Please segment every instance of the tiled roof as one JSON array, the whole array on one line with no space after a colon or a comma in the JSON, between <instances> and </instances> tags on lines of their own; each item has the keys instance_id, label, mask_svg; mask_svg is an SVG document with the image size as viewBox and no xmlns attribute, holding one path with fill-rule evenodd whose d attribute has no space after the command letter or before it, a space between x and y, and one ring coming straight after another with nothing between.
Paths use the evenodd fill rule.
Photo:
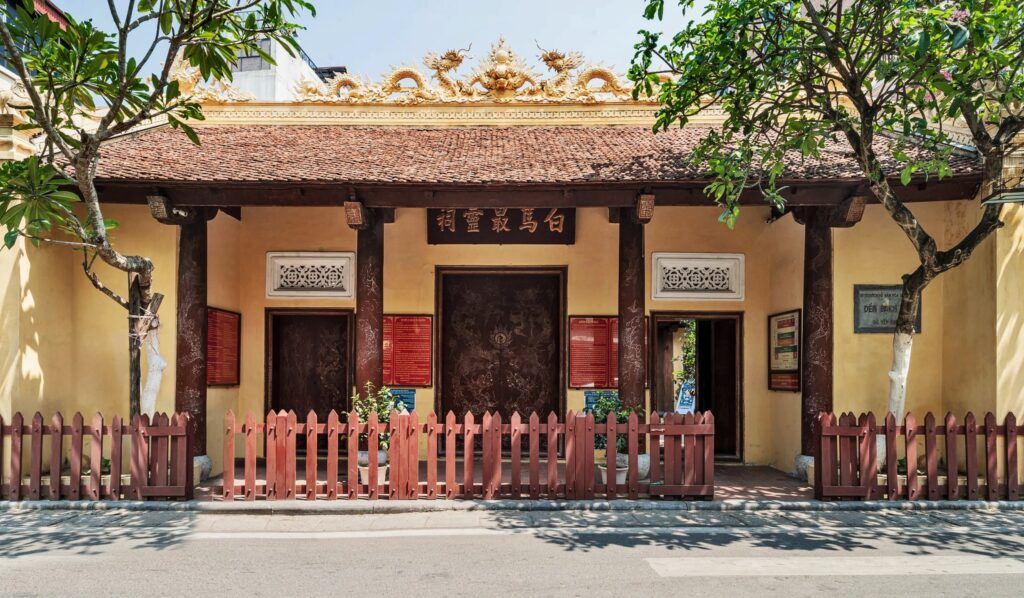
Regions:
<instances>
[{"instance_id":1,"label":"tiled roof","mask_svg":"<svg viewBox=\"0 0 1024 598\"><path fill-rule=\"evenodd\" d=\"M424 128L327 125L229 125L197 128L202 144L194 145L182 133L162 126L114 141L103 148L98 177L106 181L185 182L231 182L238 181L376 184L562 184L610 182L667 182L700 180L703 173L685 163L693 147L710 129L696 126L653 134L648 128L600 126L584 127L476 127ZM820 159L804 159L794 153L785 179L861 179L859 169L844 141L829 143ZM968 174L978 169L977 161L969 155L957 155L951 163L956 174ZM888 139L877 142L884 160L893 165Z\"/></svg>"}]
</instances>

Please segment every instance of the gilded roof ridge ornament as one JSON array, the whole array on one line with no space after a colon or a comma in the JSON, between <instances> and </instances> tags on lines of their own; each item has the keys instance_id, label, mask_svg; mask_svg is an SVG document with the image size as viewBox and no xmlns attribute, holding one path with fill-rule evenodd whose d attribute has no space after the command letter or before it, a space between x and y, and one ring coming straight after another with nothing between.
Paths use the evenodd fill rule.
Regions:
<instances>
[{"instance_id":1,"label":"gilded roof ridge ornament","mask_svg":"<svg viewBox=\"0 0 1024 598\"><path fill-rule=\"evenodd\" d=\"M337 74L325 81L302 79L294 88L297 101L328 104L403 104L488 102L511 103L597 103L611 101L623 102L632 100L632 87L610 68L600 65L586 65L581 53L544 49L538 43L539 59L554 75L544 80L506 45L504 38L500 38L466 78L456 77L455 72L469 56L470 48L449 50L441 54L427 53L422 64L432 72L430 79L415 67L406 66L395 68L377 85L349 73ZM598 80L601 85L591 85Z\"/></svg>"},{"instance_id":2,"label":"gilded roof ridge ornament","mask_svg":"<svg viewBox=\"0 0 1024 598\"><path fill-rule=\"evenodd\" d=\"M183 55L183 51L179 51L173 61L168 74L168 80L177 82L181 96L193 102L200 103L226 103L249 102L254 100L255 96L248 92L237 89L229 82L219 80L203 81L200 69L192 65Z\"/></svg>"}]
</instances>

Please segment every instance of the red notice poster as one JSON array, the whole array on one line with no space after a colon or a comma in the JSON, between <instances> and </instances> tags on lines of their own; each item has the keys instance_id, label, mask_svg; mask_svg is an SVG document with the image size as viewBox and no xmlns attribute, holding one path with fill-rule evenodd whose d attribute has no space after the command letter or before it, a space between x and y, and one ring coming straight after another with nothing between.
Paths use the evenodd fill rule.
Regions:
<instances>
[{"instance_id":1,"label":"red notice poster","mask_svg":"<svg viewBox=\"0 0 1024 598\"><path fill-rule=\"evenodd\" d=\"M432 316L385 315L384 320L384 383L389 386L400 387L429 387L432 383Z\"/></svg>"}]
</instances>

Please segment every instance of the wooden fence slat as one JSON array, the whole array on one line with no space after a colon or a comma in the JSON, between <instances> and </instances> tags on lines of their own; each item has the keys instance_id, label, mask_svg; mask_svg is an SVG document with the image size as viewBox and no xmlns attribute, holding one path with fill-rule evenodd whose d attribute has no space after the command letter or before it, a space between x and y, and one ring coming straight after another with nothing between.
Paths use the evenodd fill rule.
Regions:
<instances>
[{"instance_id":1,"label":"wooden fence slat","mask_svg":"<svg viewBox=\"0 0 1024 598\"><path fill-rule=\"evenodd\" d=\"M688 486L698 484L703 477L703 459L702 450L703 446L702 437L694 434L688 434L684 436L674 435L672 443L675 454L672 476L672 484L682 484ZM675 424L694 425L697 421L694 413L688 413L684 415L673 413L671 421Z\"/></svg>"},{"instance_id":2,"label":"wooden fence slat","mask_svg":"<svg viewBox=\"0 0 1024 598\"><path fill-rule=\"evenodd\" d=\"M492 466L490 480L492 498L498 498L501 494L502 470L502 417L499 412L495 412L492 416Z\"/></svg>"},{"instance_id":3,"label":"wooden fence slat","mask_svg":"<svg viewBox=\"0 0 1024 598\"><path fill-rule=\"evenodd\" d=\"M839 465L839 484L846 487L854 485L855 460L856 444L850 442L851 438L849 435L843 435L839 437L838 447ZM839 425L842 427L852 427L854 424L852 414L848 413L842 413L839 418Z\"/></svg>"},{"instance_id":4,"label":"wooden fence slat","mask_svg":"<svg viewBox=\"0 0 1024 598\"><path fill-rule=\"evenodd\" d=\"M245 448L244 459L244 500L249 501L254 501L256 497L256 457L257 447L256 424L254 415L251 412L246 415L244 434L245 434L244 443Z\"/></svg>"},{"instance_id":5,"label":"wooden fence slat","mask_svg":"<svg viewBox=\"0 0 1024 598\"><path fill-rule=\"evenodd\" d=\"M367 477L368 491L368 499L373 500L377 500L379 491L378 484L378 457L379 443L378 420L377 413L371 411L367 419L367 426L368 442L367 446L368 454L368 473Z\"/></svg>"},{"instance_id":6,"label":"wooden fence slat","mask_svg":"<svg viewBox=\"0 0 1024 598\"><path fill-rule=\"evenodd\" d=\"M318 419L315 411L310 410L306 419L306 435L305 439L306 445L305 461L306 487L306 491L305 496L306 500L315 500L317 495L318 453Z\"/></svg>"},{"instance_id":7,"label":"wooden fence slat","mask_svg":"<svg viewBox=\"0 0 1024 598\"><path fill-rule=\"evenodd\" d=\"M997 471L997 460L998 458L996 440L996 420L995 416L992 412L988 412L985 417L985 450L986 472L986 498L991 501L998 500L999 496L999 487Z\"/></svg>"},{"instance_id":8,"label":"wooden fence slat","mask_svg":"<svg viewBox=\"0 0 1024 598\"><path fill-rule=\"evenodd\" d=\"M349 499L355 499L359 497L361 484L359 480L358 467L359 431L361 427L357 412L353 410L348 413L346 425L347 441L347 453L346 457L347 471L346 477L347 487L347 494Z\"/></svg>"},{"instance_id":9,"label":"wooden fence slat","mask_svg":"<svg viewBox=\"0 0 1024 598\"><path fill-rule=\"evenodd\" d=\"M965 418L965 465L967 481L967 498L970 500L977 500L980 498L977 473L977 424L975 416L972 412L968 412Z\"/></svg>"},{"instance_id":10,"label":"wooden fence slat","mask_svg":"<svg viewBox=\"0 0 1024 598\"><path fill-rule=\"evenodd\" d=\"M835 446L834 437L825 434L833 426L835 419L835 415L831 413L822 413L820 416L821 423L820 454L820 472L816 471L815 476L821 479L821 485L822 489L828 488L835 485L835 477L837 473L834 448ZM822 499L827 499L832 497L823 494Z\"/></svg>"},{"instance_id":11,"label":"wooden fence slat","mask_svg":"<svg viewBox=\"0 0 1024 598\"><path fill-rule=\"evenodd\" d=\"M4 465L4 448L5 442L4 419L1 413L0 415L0 494L2 494Z\"/></svg>"},{"instance_id":12,"label":"wooden fence slat","mask_svg":"<svg viewBox=\"0 0 1024 598\"><path fill-rule=\"evenodd\" d=\"M72 420L72 429L70 463L70 483L69 500L81 500L83 451L84 447L84 418L80 412L76 412ZM58 469L58 480L60 473Z\"/></svg>"},{"instance_id":13,"label":"wooden fence slat","mask_svg":"<svg viewBox=\"0 0 1024 598\"><path fill-rule=\"evenodd\" d=\"M585 422L585 432L584 466L585 488L586 492L585 499L595 499L595 449L594 445L595 437L595 420L592 412L587 412Z\"/></svg>"},{"instance_id":14,"label":"wooden fence slat","mask_svg":"<svg viewBox=\"0 0 1024 598\"><path fill-rule=\"evenodd\" d=\"M879 498L878 479L877 430L875 416L872 411L866 414L862 414L859 423L868 432L861 438L861 484L865 486L865 499L872 500Z\"/></svg>"},{"instance_id":15,"label":"wooden fence slat","mask_svg":"<svg viewBox=\"0 0 1024 598\"><path fill-rule=\"evenodd\" d=\"M148 429L145 435L149 440L151 449L150 460L150 484L156 486L168 486L168 481L167 473L168 467L168 438L162 434L151 433ZM153 426L167 427L169 424L169 419L165 413L157 413L153 419Z\"/></svg>"},{"instance_id":16,"label":"wooden fence slat","mask_svg":"<svg viewBox=\"0 0 1024 598\"><path fill-rule=\"evenodd\" d=\"M475 492L474 474L475 432L474 417L471 412L467 412L464 417L463 440L463 492L462 496L465 498L471 498Z\"/></svg>"},{"instance_id":17,"label":"wooden fence slat","mask_svg":"<svg viewBox=\"0 0 1024 598\"><path fill-rule=\"evenodd\" d=\"M557 416L553 411L548 416L547 425L548 471L548 498L558 498L558 473L557 469L558 451L558 425Z\"/></svg>"},{"instance_id":18,"label":"wooden fence slat","mask_svg":"<svg viewBox=\"0 0 1024 598\"><path fill-rule=\"evenodd\" d=\"M326 500L336 500L338 496L339 468L339 416L336 410L332 409L328 414L327 422L325 431L327 438L326 473Z\"/></svg>"},{"instance_id":19,"label":"wooden fence slat","mask_svg":"<svg viewBox=\"0 0 1024 598\"><path fill-rule=\"evenodd\" d=\"M650 479L652 483L663 482L663 474L661 462L661 457L663 441L663 436L653 433L654 427L663 423L662 419L657 412L650 414L648 452L650 456Z\"/></svg>"},{"instance_id":20,"label":"wooden fence slat","mask_svg":"<svg viewBox=\"0 0 1024 598\"><path fill-rule=\"evenodd\" d=\"M456 483L456 454L457 450L456 419L454 412L449 411L445 419L445 486L447 499L453 499L457 496Z\"/></svg>"},{"instance_id":21,"label":"wooden fence slat","mask_svg":"<svg viewBox=\"0 0 1024 598\"><path fill-rule=\"evenodd\" d=\"M565 494L567 499L574 499L578 498L575 493L576 461L575 462L576 430L576 416L572 411L568 411L565 420Z\"/></svg>"},{"instance_id":22,"label":"wooden fence slat","mask_svg":"<svg viewBox=\"0 0 1024 598\"><path fill-rule=\"evenodd\" d=\"M639 419L637 413L634 412L630 414L627 424L627 443L628 453L627 486L627 494L630 499L636 499L639 494L638 476L639 436ZM653 467L653 458L651 466Z\"/></svg>"},{"instance_id":23,"label":"wooden fence slat","mask_svg":"<svg viewBox=\"0 0 1024 598\"><path fill-rule=\"evenodd\" d=\"M814 472L814 498L817 500L824 500L824 485L823 475L825 467L823 457L823 446L827 440L824 434L824 429L826 425L828 414L823 412L819 412L813 421L813 431L815 440L813 444Z\"/></svg>"},{"instance_id":24,"label":"wooden fence slat","mask_svg":"<svg viewBox=\"0 0 1024 598\"><path fill-rule=\"evenodd\" d=\"M110 473L110 479L108 491L108 496L114 500L119 500L122 495L121 480L123 449L123 420L119 415L115 415L111 422L110 434L111 438L110 460L111 464Z\"/></svg>"},{"instance_id":25,"label":"wooden fence slat","mask_svg":"<svg viewBox=\"0 0 1024 598\"><path fill-rule=\"evenodd\" d=\"M12 418L11 427L11 459L10 470L9 499L13 501L21 500L22 495L22 462L23 432L24 426L23 417L20 412L15 412Z\"/></svg>"},{"instance_id":26,"label":"wooden fence slat","mask_svg":"<svg viewBox=\"0 0 1024 598\"><path fill-rule=\"evenodd\" d=\"M1010 500L1018 500L1020 491L1018 483L1019 478L1018 473L1018 433L1015 415L1011 412L1007 412L1005 419L1005 440L1006 462L1006 487L1007 491L1006 498Z\"/></svg>"},{"instance_id":27,"label":"wooden fence slat","mask_svg":"<svg viewBox=\"0 0 1024 598\"><path fill-rule=\"evenodd\" d=\"M482 417L481 425L482 447L482 465L481 492L484 499L494 499L491 487L491 479L494 460L492 434L493 434L492 417L490 411L485 411Z\"/></svg>"},{"instance_id":28,"label":"wooden fence slat","mask_svg":"<svg viewBox=\"0 0 1024 598\"><path fill-rule=\"evenodd\" d=\"M521 440L522 434L521 425L522 427L521 415L515 410L510 419L510 460L511 478L510 489L511 497L517 499L521 497L522 493L521 464L522 441Z\"/></svg>"},{"instance_id":29,"label":"wooden fence slat","mask_svg":"<svg viewBox=\"0 0 1024 598\"><path fill-rule=\"evenodd\" d=\"M886 461L887 493L888 500L897 500L901 495L899 484L896 434L897 422L893 412L888 412L885 421L885 439Z\"/></svg>"},{"instance_id":30,"label":"wooden fence slat","mask_svg":"<svg viewBox=\"0 0 1024 598\"><path fill-rule=\"evenodd\" d=\"M286 474L286 478L285 483L286 485L287 499L296 499L296 483L297 473L296 469L297 441L297 417L293 410L289 410L285 416L287 428L286 441L286 466L284 470Z\"/></svg>"},{"instance_id":31,"label":"wooden fence slat","mask_svg":"<svg viewBox=\"0 0 1024 598\"><path fill-rule=\"evenodd\" d=\"M933 412L928 412L924 420L925 430L925 451L926 467L927 495L929 500L937 500L939 497L938 478L938 451L936 435L936 422Z\"/></svg>"},{"instance_id":32,"label":"wooden fence slat","mask_svg":"<svg viewBox=\"0 0 1024 598\"><path fill-rule=\"evenodd\" d=\"M94 501L101 499L101 491L104 427L103 415L97 412L93 418L90 433L90 471L89 498Z\"/></svg>"},{"instance_id":33,"label":"wooden fence slat","mask_svg":"<svg viewBox=\"0 0 1024 598\"><path fill-rule=\"evenodd\" d=\"M59 411L52 416L49 431L51 443L50 442L49 487L49 500L60 500L61 475L63 452L63 417Z\"/></svg>"},{"instance_id":34,"label":"wooden fence slat","mask_svg":"<svg viewBox=\"0 0 1024 598\"><path fill-rule=\"evenodd\" d=\"M406 422L406 418L393 411L389 420L389 449L388 453L390 468L388 479L388 495L390 499L400 498L399 490L403 488L404 480L405 461L402 455L402 450L405 439L404 435Z\"/></svg>"},{"instance_id":35,"label":"wooden fence slat","mask_svg":"<svg viewBox=\"0 0 1024 598\"><path fill-rule=\"evenodd\" d=\"M438 488L438 434L437 417L435 413L430 412L427 417L427 482L427 487L426 498L432 500L437 498Z\"/></svg>"},{"instance_id":36,"label":"wooden fence slat","mask_svg":"<svg viewBox=\"0 0 1024 598\"><path fill-rule=\"evenodd\" d=\"M39 500L41 497L41 477L43 449L43 419L40 413L36 412L30 424L30 473L29 496L29 500Z\"/></svg>"},{"instance_id":37,"label":"wooden fence slat","mask_svg":"<svg viewBox=\"0 0 1024 598\"><path fill-rule=\"evenodd\" d=\"M706 464L705 453L706 449L707 435L701 433L699 434L688 435L694 437L694 452L686 454L686 460L692 460L694 472L693 475L694 481L694 485L704 485L706 476ZM694 424L703 424L705 415L700 413L692 414ZM679 414L676 414L676 420L679 421ZM690 467L687 463L686 467Z\"/></svg>"},{"instance_id":38,"label":"wooden fence slat","mask_svg":"<svg viewBox=\"0 0 1024 598\"><path fill-rule=\"evenodd\" d=\"M917 422L912 413L908 412L905 417L904 423L905 429L905 449L907 476L907 500L914 500L918 499L920 495L920 486L917 473L917 466L918 462L917 453Z\"/></svg>"},{"instance_id":39,"label":"wooden fence slat","mask_svg":"<svg viewBox=\"0 0 1024 598\"><path fill-rule=\"evenodd\" d=\"M529 417L528 441L529 443L529 461L528 465L529 473L529 495L531 499L538 499L540 495L540 421L539 416L535 410Z\"/></svg>"},{"instance_id":40,"label":"wooden fence slat","mask_svg":"<svg viewBox=\"0 0 1024 598\"><path fill-rule=\"evenodd\" d=\"M222 475L223 483L223 499L227 501L234 501L235 493L235 447L236 419L233 411L229 410L225 415L224 420L223 460L222 465L223 471Z\"/></svg>"},{"instance_id":41,"label":"wooden fence slat","mask_svg":"<svg viewBox=\"0 0 1024 598\"><path fill-rule=\"evenodd\" d=\"M959 496L958 466L957 449L956 419L952 412L947 412L944 422L945 430L945 443L946 461L947 469L946 473L947 477L946 498L950 500L956 500Z\"/></svg>"},{"instance_id":42,"label":"wooden fence slat","mask_svg":"<svg viewBox=\"0 0 1024 598\"><path fill-rule=\"evenodd\" d=\"M277 413L271 410L266 416L264 428L265 438L264 448L266 467L266 500L277 500L277 455L278 451L277 444Z\"/></svg>"},{"instance_id":43,"label":"wooden fence slat","mask_svg":"<svg viewBox=\"0 0 1024 598\"><path fill-rule=\"evenodd\" d=\"M407 491L407 498L412 499L418 498L419 494L419 442L420 426L417 412L414 410L407 415L408 422L407 429L408 438L406 444L406 452L407 464L405 480Z\"/></svg>"},{"instance_id":44,"label":"wooden fence slat","mask_svg":"<svg viewBox=\"0 0 1024 598\"><path fill-rule=\"evenodd\" d=\"M606 471L605 475L606 487L606 494L608 499L613 499L617 498L617 487L616 483L617 469L616 461L617 451L617 419L615 411L609 411L607 415L605 423L606 427L606 436L605 440L606 450Z\"/></svg>"},{"instance_id":45,"label":"wooden fence slat","mask_svg":"<svg viewBox=\"0 0 1024 598\"><path fill-rule=\"evenodd\" d=\"M170 476L175 490L173 496L186 499L191 497L193 486L190 476L193 463L191 444L191 435L188 431L188 415L184 413L174 413L170 420L173 428L185 431L187 435L183 437L178 435L173 436L170 441L171 461L171 467Z\"/></svg>"},{"instance_id":46,"label":"wooden fence slat","mask_svg":"<svg viewBox=\"0 0 1024 598\"><path fill-rule=\"evenodd\" d=\"M710 427L713 432L704 436L704 473L703 486L710 488L710 493L704 496L709 500L714 500L715 478L715 443L714 426L715 424L713 412L709 410L704 413L704 424Z\"/></svg>"}]
</instances>

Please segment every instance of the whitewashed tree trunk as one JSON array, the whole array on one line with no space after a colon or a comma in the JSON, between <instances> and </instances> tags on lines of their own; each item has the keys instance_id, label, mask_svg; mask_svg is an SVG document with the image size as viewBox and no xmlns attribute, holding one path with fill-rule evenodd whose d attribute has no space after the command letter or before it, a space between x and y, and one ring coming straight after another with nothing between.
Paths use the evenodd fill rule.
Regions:
<instances>
[{"instance_id":1,"label":"whitewashed tree trunk","mask_svg":"<svg viewBox=\"0 0 1024 598\"><path fill-rule=\"evenodd\" d=\"M153 327L146 336L146 342L147 370L145 384L141 394L140 401L141 412L152 417L156 410L156 402L162 382L163 370L167 367L167 363L160 353L158 337L158 327Z\"/></svg>"},{"instance_id":2,"label":"whitewashed tree trunk","mask_svg":"<svg viewBox=\"0 0 1024 598\"><path fill-rule=\"evenodd\" d=\"M889 387L888 410L892 412L898 421L902 420L905 412L908 380L913 340L913 335L905 332L895 332L893 340L893 353L891 369L889 373L890 383Z\"/></svg>"}]
</instances>

